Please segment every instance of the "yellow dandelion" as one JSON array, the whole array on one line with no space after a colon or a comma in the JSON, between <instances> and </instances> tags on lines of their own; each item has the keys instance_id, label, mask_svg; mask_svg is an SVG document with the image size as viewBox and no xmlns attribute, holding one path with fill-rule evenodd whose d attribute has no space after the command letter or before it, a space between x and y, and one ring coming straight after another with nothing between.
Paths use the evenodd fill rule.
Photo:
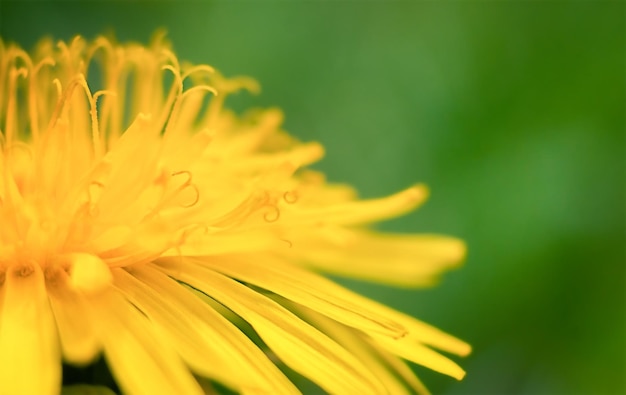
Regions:
<instances>
[{"instance_id":1,"label":"yellow dandelion","mask_svg":"<svg viewBox=\"0 0 626 395\"><path fill-rule=\"evenodd\" d=\"M404 361L408 360L461 380L465 372L437 350L466 356L469 345L426 324L352 292L316 273L323 272L405 286L429 285L441 271L457 264L464 257L464 243L445 236L381 234L367 229L368 224L412 211L427 198L427 188L418 184L389 197L359 201L351 187L326 183L323 175L305 168L324 154L319 143L301 143L280 129L281 115L277 109L253 111L241 117L223 107L225 97L239 89L258 90L256 83L248 78L225 79L210 67L180 64L161 35L148 48L134 43L120 45L102 37L90 42L77 37L70 42L41 41L31 55L15 45L0 43L0 395L43 395L61 392L62 362L79 366L91 363L102 354L122 392L129 394L202 394L201 376L242 394L295 394L300 392L281 370L286 366L333 394L379 394L428 393ZM241 323L249 324L260 340L254 341L241 330Z\"/></svg>"}]
</instances>

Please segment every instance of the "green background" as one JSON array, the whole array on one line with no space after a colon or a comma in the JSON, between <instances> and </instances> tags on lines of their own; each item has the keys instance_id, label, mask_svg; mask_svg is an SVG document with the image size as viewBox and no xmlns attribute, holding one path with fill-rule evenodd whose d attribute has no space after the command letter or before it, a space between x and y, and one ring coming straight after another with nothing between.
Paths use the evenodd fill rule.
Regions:
<instances>
[{"instance_id":1,"label":"green background","mask_svg":"<svg viewBox=\"0 0 626 395\"><path fill-rule=\"evenodd\" d=\"M112 29L120 40L147 41L155 28L165 26L180 58L214 65L227 75L247 74L259 79L264 89L260 97L239 96L230 102L237 108L253 105L282 107L286 114L286 129L305 140L320 140L327 148L327 157L317 167L327 172L331 180L353 183L367 197L389 194L416 182L425 182L431 186L432 200L418 212L380 226L387 230L440 232L460 236L470 244L466 266L445 276L439 287L425 290L401 290L348 281L347 285L419 317L469 341L475 347L472 356L459 362L469 373L462 383L415 367L432 392L444 394L625 394L625 381L625 145L625 2L497 1L378 1L102 2L0 1L0 34L29 48L44 34L65 40L79 33L89 38Z\"/></svg>"}]
</instances>

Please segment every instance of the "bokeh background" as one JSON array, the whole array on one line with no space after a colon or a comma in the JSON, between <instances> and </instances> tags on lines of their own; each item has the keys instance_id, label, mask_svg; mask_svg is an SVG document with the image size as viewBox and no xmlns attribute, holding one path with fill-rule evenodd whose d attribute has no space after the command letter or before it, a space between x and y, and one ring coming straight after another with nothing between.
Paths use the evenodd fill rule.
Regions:
<instances>
[{"instance_id":1,"label":"bokeh background","mask_svg":"<svg viewBox=\"0 0 626 395\"><path fill-rule=\"evenodd\" d=\"M626 3L621 1L439 1L322 1L150 2L0 1L0 34L29 48L44 34L65 40L78 33L93 39L98 33L114 31L118 39L147 42L155 28L165 27L181 59L212 64L227 75L247 74L256 77L265 88L259 97L241 95L231 100L232 107L279 106L286 112L285 128L305 140L319 140L327 146L327 157L317 167L327 172L331 180L353 183L367 198L391 193L417 182L428 182L432 191L431 201L418 212L380 226L387 230L439 232L467 239L470 254L463 268L446 275L436 289L402 290L344 280L344 284L419 317L469 341L475 347L472 356L459 362L469 371L466 379L460 382L414 367L435 394L626 394L625 295L625 37Z\"/></svg>"}]
</instances>

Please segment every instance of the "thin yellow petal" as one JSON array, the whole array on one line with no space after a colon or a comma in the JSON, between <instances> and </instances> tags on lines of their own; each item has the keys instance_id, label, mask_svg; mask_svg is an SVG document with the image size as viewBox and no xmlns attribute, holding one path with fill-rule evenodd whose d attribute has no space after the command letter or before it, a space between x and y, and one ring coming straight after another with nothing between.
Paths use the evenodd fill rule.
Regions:
<instances>
[{"instance_id":1,"label":"thin yellow petal","mask_svg":"<svg viewBox=\"0 0 626 395\"><path fill-rule=\"evenodd\" d=\"M328 335L348 350L362 362L374 375L380 379L389 394L397 395L410 394L406 385L395 375L393 370L384 363L376 349L369 344L364 338L362 333L330 319L310 309L291 303L289 305L290 309L297 311L304 316L318 328Z\"/></svg>"},{"instance_id":2,"label":"thin yellow petal","mask_svg":"<svg viewBox=\"0 0 626 395\"><path fill-rule=\"evenodd\" d=\"M158 394L176 394L203 395L202 390L189 371L169 345L169 339L160 337L151 327L148 320L133 306L114 291L109 290L91 298L91 316L98 330L108 364L124 394L133 395Z\"/></svg>"},{"instance_id":3,"label":"thin yellow petal","mask_svg":"<svg viewBox=\"0 0 626 395\"><path fill-rule=\"evenodd\" d=\"M181 265L172 260L158 263L170 275L210 295L249 322L265 342L280 359L293 369L316 383L330 393L380 394L385 392L384 387L355 357L329 338L275 302L243 285L211 270L189 263Z\"/></svg>"},{"instance_id":4,"label":"thin yellow petal","mask_svg":"<svg viewBox=\"0 0 626 395\"><path fill-rule=\"evenodd\" d=\"M407 332L402 326L385 316L379 314L375 311L364 308L359 302L352 299L350 293L336 284L322 277L292 265L286 264L274 258L256 254L247 255L199 258L191 258L186 261L192 261L234 278L253 284L301 304L329 317L366 332L372 331L393 337L403 337Z\"/></svg>"},{"instance_id":5,"label":"thin yellow petal","mask_svg":"<svg viewBox=\"0 0 626 395\"><path fill-rule=\"evenodd\" d=\"M369 232L348 230L328 230L323 232L292 233L290 240L294 247L284 253L306 263L306 265L337 275L407 287L424 286L431 285L444 270L448 270L460 264L465 256L466 248L462 241L451 237L432 235L381 234Z\"/></svg>"},{"instance_id":6,"label":"thin yellow petal","mask_svg":"<svg viewBox=\"0 0 626 395\"><path fill-rule=\"evenodd\" d=\"M248 112L246 119L249 123L244 125L243 130L238 130L229 141L227 150L228 154L237 156L251 154L258 152L269 136L277 133L284 118L284 116L280 109L274 108L269 108L262 111Z\"/></svg>"},{"instance_id":7,"label":"thin yellow petal","mask_svg":"<svg viewBox=\"0 0 626 395\"><path fill-rule=\"evenodd\" d=\"M97 340L92 321L88 312L89 307L82 294L72 289L68 286L65 272L59 269L47 283L48 292L51 306L59 333L61 349L64 359L71 363L78 364L87 364L95 358L101 348Z\"/></svg>"},{"instance_id":8,"label":"thin yellow petal","mask_svg":"<svg viewBox=\"0 0 626 395\"><path fill-rule=\"evenodd\" d=\"M471 351L471 346L467 343L431 325L427 324L408 315L392 309L386 306L373 302L387 311L390 317L403 325L408 330L408 335L399 340L407 342L416 342L425 344L446 352L452 353L461 356L467 356Z\"/></svg>"},{"instance_id":9,"label":"thin yellow petal","mask_svg":"<svg viewBox=\"0 0 626 395\"><path fill-rule=\"evenodd\" d=\"M164 333L190 368L201 375L215 379L242 393L295 394L299 392L254 343L223 317L202 302L182 286L153 268L140 267L133 270L132 275L123 270L114 270L116 284ZM162 295L168 295L164 300Z\"/></svg>"},{"instance_id":10,"label":"thin yellow petal","mask_svg":"<svg viewBox=\"0 0 626 395\"><path fill-rule=\"evenodd\" d=\"M259 154L246 156L239 159L230 165L234 172L250 171L257 173L268 172L285 163L293 164L296 167L304 166L316 162L323 156L324 152L323 147L317 143L303 144L289 151L283 152L279 154Z\"/></svg>"},{"instance_id":11,"label":"thin yellow petal","mask_svg":"<svg viewBox=\"0 0 626 395\"><path fill-rule=\"evenodd\" d=\"M371 331L354 319L359 315L354 313L350 314L346 311L342 314L338 314L339 310L328 315L331 308L340 309L342 305L337 301L344 301L344 306L358 306L354 312L361 312L366 317L383 317L384 322L395 323L396 327L403 328L403 338L432 346L441 350L464 356L470 353L471 347L466 343L434 327L405 314L358 294L322 277L304 269L272 260L270 264L262 259L270 259L252 255L246 262L238 258L231 264L238 269L232 269L227 266L232 262L225 257L222 266L219 260L211 263L215 257L199 259L191 258L186 262L195 262L200 265L211 265L212 269L225 273L263 287L262 282L269 290L327 315L336 320L345 324L365 331L371 334L381 334L380 329ZM288 279L294 281L293 288L287 284ZM257 271L252 270L255 266ZM248 270L244 270L247 265Z\"/></svg>"},{"instance_id":12,"label":"thin yellow petal","mask_svg":"<svg viewBox=\"0 0 626 395\"><path fill-rule=\"evenodd\" d=\"M353 300L365 308L386 316L390 319L397 322L405 328L407 332L405 336L397 340L407 344L417 343L418 344L422 343L440 350L462 356L468 355L471 351L471 346L465 342L415 318L370 299L346 289L344 292L350 293ZM371 334L377 340L386 338L373 332ZM393 344L393 338L391 344Z\"/></svg>"},{"instance_id":13,"label":"thin yellow petal","mask_svg":"<svg viewBox=\"0 0 626 395\"><path fill-rule=\"evenodd\" d=\"M103 159L104 163L110 164L110 168L103 180L97 180L104 185L97 203L99 209L109 215L108 221L121 220L127 223L129 219L145 212L145 208L137 210L144 202L137 200L151 185L158 174L158 164L161 142L157 139L154 123L149 116L140 115L121 137L114 147ZM135 163L128 167L127 163Z\"/></svg>"},{"instance_id":14,"label":"thin yellow petal","mask_svg":"<svg viewBox=\"0 0 626 395\"><path fill-rule=\"evenodd\" d=\"M419 184L397 193L383 198L374 199L335 204L331 203L325 206L299 207L296 205L284 210L286 218L297 218L299 223L316 224L323 224L328 223L346 225L358 225L391 218L396 217L409 212L413 210L423 203L428 198L428 190L425 185Z\"/></svg>"},{"instance_id":15,"label":"thin yellow petal","mask_svg":"<svg viewBox=\"0 0 626 395\"><path fill-rule=\"evenodd\" d=\"M414 390L418 395L430 395L430 392L410 368L405 361L381 348L374 342L370 342L371 346L378 351L380 356L394 371L399 376L406 382L408 386Z\"/></svg>"},{"instance_id":16,"label":"thin yellow petal","mask_svg":"<svg viewBox=\"0 0 626 395\"><path fill-rule=\"evenodd\" d=\"M57 336L45 288L43 274L37 264L23 263L8 268L1 291L3 295L0 310L0 395L56 395L61 390L61 367Z\"/></svg>"},{"instance_id":17,"label":"thin yellow petal","mask_svg":"<svg viewBox=\"0 0 626 395\"><path fill-rule=\"evenodd\" d=\"M450 376L460 380L465 376L465 371L460 368L457 364L435 351L419 343L406 338L400 339L391 339L374 335L376 343L390 352L403 358L424 366L436 371Z\"/></svg>"},{"instance_id":18,"label":"thin yellow petal","mask_svg":"<svg viewBox=\"0 0 626 395\"><path fill-rule=\"evenodd\" d=\"M233 232L204 232L201 228L187 237L184 244L178 247L169 250L161 255L165 257L190 256L198 256L219 255L233 253L251 252L270 249L274 248L285 247L286 243L271 233L264 230L253 230Z\"/></svg>"}]
</instances>

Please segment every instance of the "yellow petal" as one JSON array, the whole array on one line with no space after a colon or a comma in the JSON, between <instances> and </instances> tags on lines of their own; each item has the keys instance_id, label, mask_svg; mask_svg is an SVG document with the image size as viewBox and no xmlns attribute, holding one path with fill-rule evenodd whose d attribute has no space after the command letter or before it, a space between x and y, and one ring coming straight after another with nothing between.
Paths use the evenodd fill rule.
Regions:
<instances>
[{"instance_id":1,"label":"yellow petal","mask_svg":"<svg viewBox=\"0 0 626 395\"><path fill-rule=\"evenodd\" d=\"M249 255L199 258L189 258L188 261L192 261L234 278L253 284L310 308L329 317L366 332L372 331L393 337L403 337L407 332L402 326L385 316L379 314L375 311L366 309L360 304L352 299L350 293L336 284L322 277L292 265L286 264L276 259L258 254Z\"/></svg>"},{"instance_id":2,"label":"yellow petal","mask_svg":"<svg viewBox=\"0 0 626 395\"><path fill-rule=\"evenodd\" d=\"M169 275L204 292L222 303L251 324L263 340L282 361L296 371L312 380L329 393L380 394L385 392L384 387L357 359L336 343L313 327L307 324L277 303L241 284L211 270L189 263L180 264L172 260L158 263Z\"/></svg>"},{"instance_id":3,"label":"yellow petal","mask_svg":"<svg viewBox=\"0 0 626 395\"><path fill-rule=\"evenodd\" d=\"M380 303L348 290L344 288L344 291L350 294L354 302L359 304L364 308L385 316L401 325L405 328L407 332L405 336L397 340L404 344L421 343L434 347L440 350L463 356L468 355L471 351L471 346L465 342L450 335L439 329ZM389 344L393 344L394 339L389 338L385 336L381 336L374 332L368 333L377 340L388 338L393 341ZM427 363L425 367L430 367Z\"/></svg>"},{"instance_id":4,"label":"yellow petal","mask_svg":"<svg viewBox=\"0 0 626 395\"><path fill-rule=\"evenodd\" d=\"M60 270L47 283L50 302L59 333L59 337L63 356L66 361L76 364L86 364L92 361L100 350L100 345L97 340L92 321L88 312L89 307L81 293L77 292L66 285L65 272Z\"/></svg>"},{"instance_id":5,"label":"yellow petal","mask_svg":"<svg viewBox=\"0 0 626 395\"><path fill-rule=\"evenodd\" d=\"M24 263L12 266L7 270L5 280L0 291L3 293L0 314L0 395L8 395L59 394L61 383L61 367L57 336L45 288L43 274L37 264Z\"/></svg>"},{"instance_id":6,"label":"yellow petal","mask_svg":"<svg viewBox=\"0 0 626 395\"><path fill-rule=\"evenodd\" d=\"M373 302L383 309L387 311L391 319L396 320L407 329L408 335L399 340L406 342L413 342L422 343L436 348L440 350L462 356L468 355L471 351L471 346L465 342L448 334L437 328L414 318L408 315L394 310L386 306Z\"/></svg>"},{"instance_id":7,"label":"yellow petal","mask_svg":"<svg viewBox=\"0 0 626 395\"><path fill-rule=\"evenodd\" d=\"M430 395L430 391L425 386L417 377L405 361L379 347L375 342L370 342L371 347L377 350L382 360L389 365L399 377L401 377L418 395Z\"/></svg>"},{"instance_id":8,"label":"yellow petal","mask_svg":"<svg viewBox=\"0 0 626 395\"><path fill-rule=\"evenodd\" d=\"M99 211L107 213L107 221L117 221L128 223L139 215L144 215L148 207L155 202L145 201L146 191L150 189L160 170L158 166L161 143L157 138L153 121L148 116L140 115L122 136L111 151L103 158L103 162L110 164L110 168L105 178L100 181L104 186L97 203ZM127 165L133 163L132 167Z\"/></svg>"},{"instance_id":9,"label":"yellow petal","mask_svg":"<svg viewBox=\"0 0 626 395\"><path fill-rule=\"evenodd\" d=\"M285 207L285 218L297 218L299 223L355 225L393 218L411 211L423 203L428 198L428 190L425 185L419 184L397 193L383 198L358 201L336 204L329 204L324 206L302 207L296 205Z\"/></svg>"},{"instance_id":10,"label":"yellow petal","mask_svg":"<svg viewBox=\"0 0 626 395\"><path fill-rule=\"evenodd\" d=\"M214 257L188 259L186 262L194 262L198 265L205 266L209 265L213 269L260 286L287 298L325 314L338 321L371 334L381 334L380 326L375 330L365 325L368 321L366 317L377 317L395 327L403 329L403 338L432 346L441 350L464 356L470 353L471 347L466 343L434 327L347 289L307 270L266 258L261 255L250 255L249 259L242 261L240 256L235 260L223 257L221 261ZM352 306L356 309L350 315L348 306ZM290 286L287 281L295 281Z\"/></svg>"},{"instance_id":11,"label":"yellow petal","mask_svg":"<svg viewBox=\"0 0 626 395\"><path fill-rule=\"evenodd\" d=\"M459 379L463 377L465 372L453 362L444 356L423 345L422 343L435 345L442 349L463 354L469 351L469 346L462 342L436 329L384 306L380 305L333 283L304 270L294 268L274 262L272 266L266 266L265 270L271 271L276 269L284 273L290 273L295 281L300 281L295 284L306 289L308 284L313 285L315 289L326 290L321 294L330 293L340 295L357 306L361 306L361 310L387 317L387 320L394 320L405 327L406 331L404 336L394 337L385 336L378 331L363 331L373 338L373 343L394 354L434 370ZM363 330L363 328L353 324L355 319L350 319L348 314L333 316L327 314L328 308L321 308L303 299L299 300L291 299L318 313L324 314L348 326ZM284 297L290 298L277 290L278 289L268 289ZM280 274L274 273L272 275L280 278ZM227 261L224 265L229 265L233 262ZM313 299L314 295L308 298Z\"/></svg>"},{"instance_id":12,"label":"yellow petal","mask_svg":"<svg viewBox=\"0 0 626 395\"><path fill-rule=\"evenodd\" d=\"M372 335L378 345L390 352L403 358L427 367L438 372L445 374L460 380L465 376L465 372L454 362L433 350L409 338L396 339L392 339L385 337Z\"/></svg>"},{"instance_id":13,"label":"yellow petal","mask_svg":"<svg viewBox=\"0 0 626 395\"><path fill-rule=\"evenodd\" d=\"M113 290L90 297L91 309L91 316L103 346L106 359L111 370L118 384L125 394L132 395L159 394L176 394L203 395L202 390L191 374L175 352L171 349L167 338L160 337L153 329L143 314Z\"/></svg>"},{"instance_id":14,"label":"yellow petal","mask_svg":"<svg viewBox=\"0 0 626 395\"><path fill-rule=\"evenodd\" d=\"M358 358L385 386L387 393L395 395L401 395L410 393L407 387L399 377L394 374L394 370L387 366L381 356L379 350L371 346L364 338L362 333L330 319L310 309L287 302L292 310L297 311L301 314L309 321L340 344Z\"/></svg>"},{"instance_id":15,"label":"yellow petal","mask_svg":"<svg viewBox=\"0 0 626 395\"><path fill-rule=\"evenodd\" d=\"M114 271L117 286L161 329L184 360L195 372L219 381L242 393L295 394L299 392L254 343L223 317L205 304L182 286L153 268L140 267L132 270L132 275L123 270ZM163 295L168 295L164 300Z\"/></svg>"},{"instance_id":16,"label":"yellow petal","mask_svg":"<svg viewBox=\"0 0 626 395\"><path fill-rule=\"evenodd\" d=\"M304 166L318 161L323 156L324 152L323 147L317 143L309 143L307 144L302 144L294 148L290 151L282 152L278 154L259 154L246 156L238 159L235 163L231 164L233 171L238 172L247 171L251 171L255 173L261 173L273 170L284 163L288 163L292 164L296 167Z\"/></svg>"},{"instance_id":17,"label":"yellow petal","mask_svg":"<svg viewBox=\"0 0 626 395\"><path fill-rule=\"evenodd\" d=\"M280 109L275 108L271 108L261 111L247 112L246 121L243 130L239 130L228 140L227 154L239 156L250 154L260 151L262 144L266 142L269 135L276 134L284 118L284 116Z\"/></svg>"},{"instance_id":18,"label":"yellow petal","mask_svg":"<svg viewBox=\"0 0 626 395\"><path fill-rule=\"evenodd\" d=\"M287 244L276 237L276 236L266 230L229 231L219 232L204 232L201 228L197 231L189 234L183 245L169 250L161 255L166 257L189 256L198 256L217 255L233 253L250 252L283 247Z\"/></svg>"},{"instance_id":19,"label":"yellow petal","mask_svg":"<svg viewBox=\"0 0 626 395\"><path fill-rule=\"evenodd\" d=\"M434 235L416 235L382 234L362 231L342 230L324 229L328 232L321 231L299 234L294 232L289 239L294 248L284 251L284 253L304 262L309 266L337 275L395 285L410 287L431 285L442 271L458 266L463 260L466 250L465 245L461 240L450 237Z\"/></svg>"}]
</instances>

